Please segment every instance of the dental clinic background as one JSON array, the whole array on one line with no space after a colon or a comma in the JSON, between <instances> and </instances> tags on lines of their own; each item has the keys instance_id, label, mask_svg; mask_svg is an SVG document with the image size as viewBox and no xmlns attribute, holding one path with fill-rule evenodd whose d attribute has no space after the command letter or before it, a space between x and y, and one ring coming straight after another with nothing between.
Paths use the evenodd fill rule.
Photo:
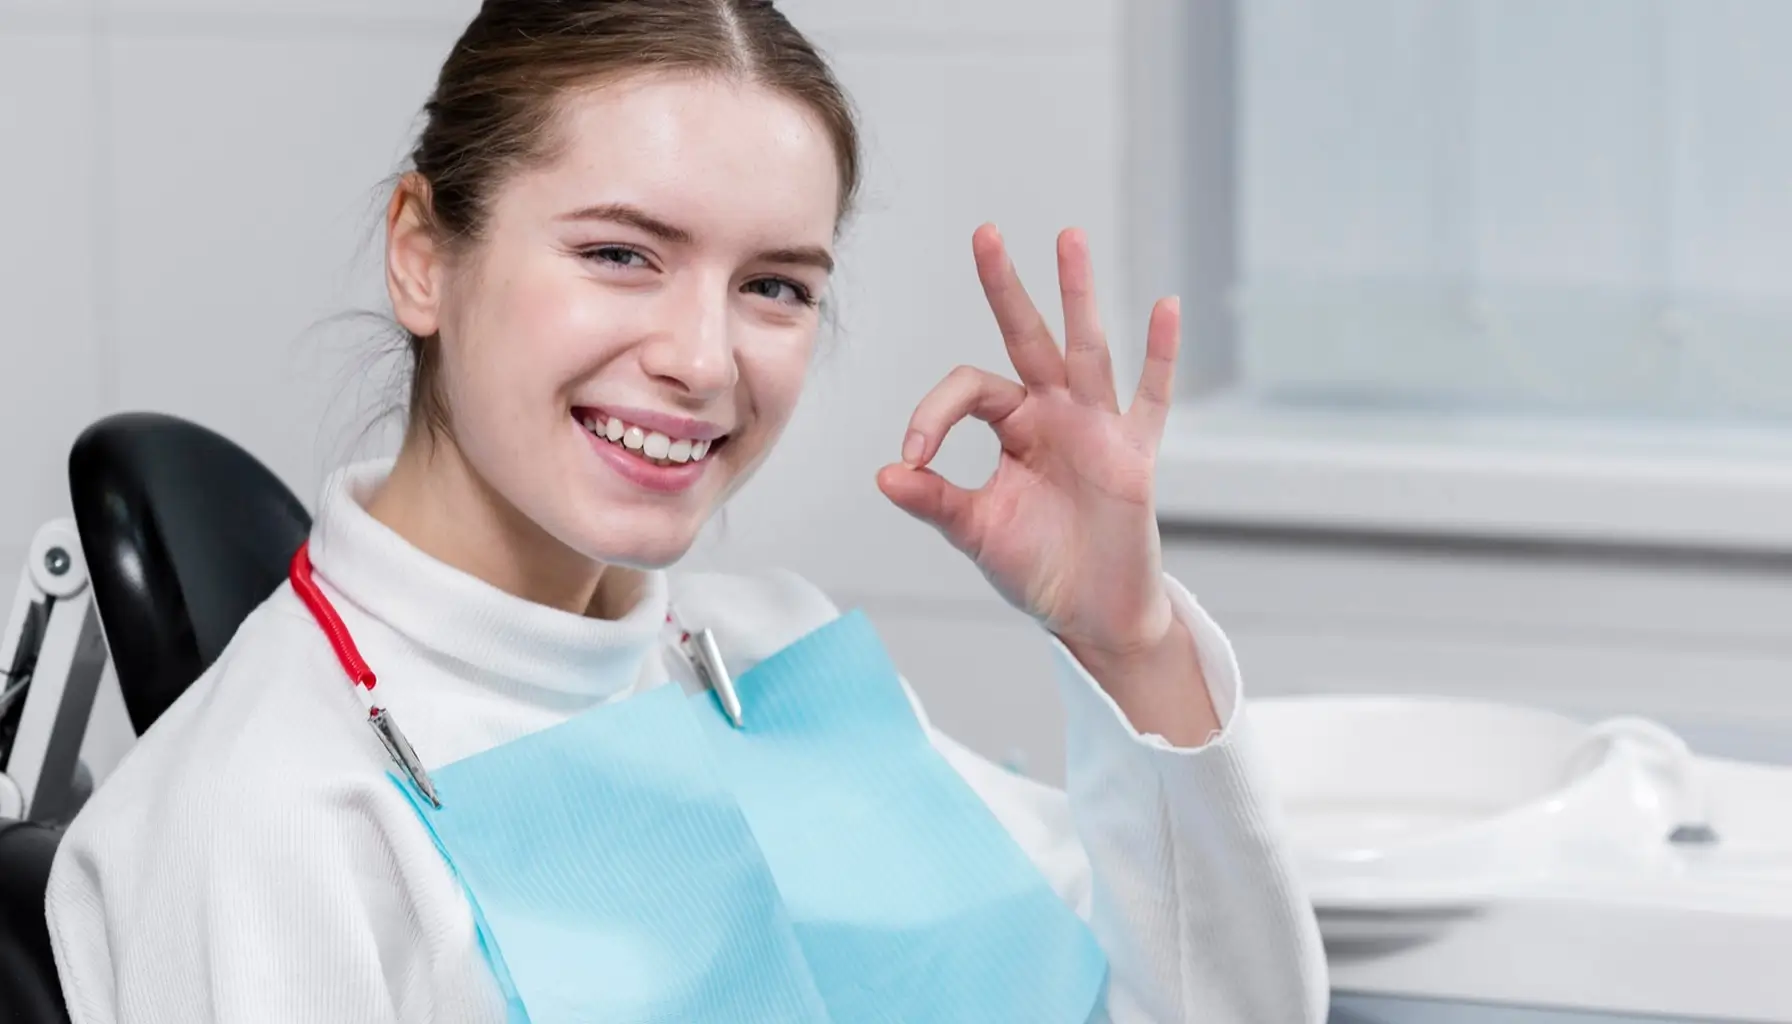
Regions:
<instances>
[{"instance_id":1,"label":"dental clinic background","mask_svg":"<svg viewBox=\"0 0 1792 1024\"><path fill-rule=\"evenodd\" d=\"M912 403L955 363L1007 366L970 262L969 233L985 219L1001 225L1034 296L1055 319L1052 238L1066 224L1088 229L1122 380L1133 379L1151 298L1179 292L1188 310L1183 398L1160 468L1170 570L1194 589L1237 644L1249 694L1430 693L1527 703L1590 718L1637 713L1668 723L1702 752L1792 763L1792 145L1775 126L1792 91L1792 5L1764 2L1308 0L791 0L781 6L828 49L865 116L870 161L863 210L847 228L829 332L796 427L692 560L727 567L786 565L872 617L941 726L989 755L1049 781L1061 778L1061 728L1043 635L1003 607L967 561L876 493L875 468L896 458ZM0 594L11 595L32 531L67 510L66 452L81 428L109 412L150 408L200 421L248 447L309 503L329 467L396 440L375 418L402 393L380 311L379 206L439 61L476 6L466 0L0 0ZM103 690L85 758L102 779L131 741L116 691ZM978 482L994 464L993 439L959 430L939 467L959 482Z\"/></svg>"}]
</instances>

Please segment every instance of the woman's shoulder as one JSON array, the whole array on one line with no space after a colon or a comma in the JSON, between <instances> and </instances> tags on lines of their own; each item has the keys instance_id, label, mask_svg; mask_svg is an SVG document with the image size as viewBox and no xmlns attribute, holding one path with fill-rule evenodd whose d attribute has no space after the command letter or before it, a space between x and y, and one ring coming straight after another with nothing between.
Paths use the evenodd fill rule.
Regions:
<instances>
[{"instance_id":1,"label":"woman's shoulder","mask_svg":"<svg viewBox=\"0 0 1792 1024\"><path fill-rule=\"evenodd\" d=\"M314 622L288 587L281 587L246 619L218 658L145 733L119 770L136 768L132 761L163 761L186 774L227 772L240 776L289 775L299 763L358 765L378 765L377 757L344 757L345 750L375 752L373 744L363 743L362 708Z\"/></svg>"},{"instance_id":2,"label":"woman's shoulder","mask_svg":"<svg viewBox=\"0 0 1792 1024\"><path fill-rule=\"evenodd\" d=\"M407 978L454 985L467 972L441 973L433 965L473 963L474 931L456 882L402 792L390 781L358 700L328 663L330 648L312 642L317 628L274 599L247 618L219 660L146 732L73 821L56 853L46 894L46 912L65 979L87 992L131 992L151 1018L191 1019L190 1007L216 1006L218 985L231 986L238 1005L266 994L242 988L245 979L265 978L264 958L282 959L339 978L338 1006L354 991L399 995Z\"/></svg>"},{"instance_id":3,"label":"woman's shoulder","mask_svg":"<svg viewBox=\"0 0 1792 1024\"><path fill-rule=\"evenodd\" d=\"M710 571L676 572L669 575L669 592L673 614L688 629L711 629L730 661L758 662L838 617L840 610L822 590L792 570L774 568L743 573Z\"/></svg>"},{"instance_id":4,"label":"woman's shoulder","mask_svg":"<svg viewBox=\"0 0 1792 1024\"><path fill-rule=\"evenodd\" d=\"M255 834L276 818L377 794L384 777L377 750L359 723L364 714L349 688L321 686L329 648L313 642L315 630L290 594L277 593L248 617L216 662L165 711L102 782L70 827L64 845L70 849L131 855L139 848L161 850Z\"/></svg>"}]
</instances>

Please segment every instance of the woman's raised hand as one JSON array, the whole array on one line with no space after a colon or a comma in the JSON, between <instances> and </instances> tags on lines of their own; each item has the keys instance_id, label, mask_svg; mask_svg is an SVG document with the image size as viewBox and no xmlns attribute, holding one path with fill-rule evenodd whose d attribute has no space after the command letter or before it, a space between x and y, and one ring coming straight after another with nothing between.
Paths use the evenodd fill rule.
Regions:
<instances>
[{"instance_id":1,"label":"woman's raised hand","mask_svg":"<svg viewBox=\"0 0 1792 1024\"><path fill-rule=\"evenodd\" d=\"M1154 467L1170 404L1180 329L1180 305L1174 297L1157 302L1150 315L1143 374L1131 401L1123 411L1117 400L1111 355L1099 317L1088 245L1081 230L1066 230L1057 241L1065 330L1062 350L1023 287L996 228L985 224L972 238L976 264L1018 381L973 367L959 366L921 400L911 419L900 463L881 470L878 486L896 505L935 528L971 559L1004 598L1045 625L1082 659L1122 659L1154 649L1172 628L1173 613L1162 571L1161 543L1154 503ZM927 468L949 430L968 416L990 424L1002 446L994 476L975 491L958 487Z\"/></svg>"}]
</instances>

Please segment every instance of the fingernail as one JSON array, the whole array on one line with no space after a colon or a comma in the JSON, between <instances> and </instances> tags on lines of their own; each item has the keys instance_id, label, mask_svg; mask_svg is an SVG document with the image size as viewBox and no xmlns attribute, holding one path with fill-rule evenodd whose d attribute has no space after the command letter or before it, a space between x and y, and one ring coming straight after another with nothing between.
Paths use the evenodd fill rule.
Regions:
<instances>
[{"instance_id":1,"label":"fingernail","mask_svg":"<svg viewBox=\"0 0 1792 1024\"><path fill-rule=\"evenodd\" d=\"M906 436L902 450L903 461L908 465L913 466L918 464L924 452L925 444L925 437L918 431L909 431Z\"/></svg>"}]
</instances>

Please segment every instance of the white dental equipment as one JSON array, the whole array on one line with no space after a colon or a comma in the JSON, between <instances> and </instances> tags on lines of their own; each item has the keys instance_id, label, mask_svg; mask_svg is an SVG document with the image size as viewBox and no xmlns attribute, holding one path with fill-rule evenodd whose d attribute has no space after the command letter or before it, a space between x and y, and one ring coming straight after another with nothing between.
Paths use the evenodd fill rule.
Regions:
<instances>
[{"instance_id":1,"label":"white dental equipment","mask_svg":"<svg viewBox=\"0 0 1792 1024\"><path fill-rule=\"evenodd\" d=\"M0 632L0 817L52 823L66 822L78 810L82 795L79 755L108 655L97 613L93 605L87 569L73 520L54 520L38 530L30 545L11 609Z\"/></svg>"},{"instance_id":2,"label":"white dental equipment","mask_svg":"<svg viewBox=\"0 0 1792 1024\"><path fill-rule=\"evenodd\" d=\"M1792 769L1697 757L1672 732L1650 721L1619 718L1593 727L1547 711L1442 699L1399 697L1313 697L1256 701L1249 712L1292 829L1302 874L1318 910L1338 1003L1371 1007L1348 1019L1375 1022L1663 1020L1761 1022L1792 1019Z\"/></svg>"}]
</instances>

